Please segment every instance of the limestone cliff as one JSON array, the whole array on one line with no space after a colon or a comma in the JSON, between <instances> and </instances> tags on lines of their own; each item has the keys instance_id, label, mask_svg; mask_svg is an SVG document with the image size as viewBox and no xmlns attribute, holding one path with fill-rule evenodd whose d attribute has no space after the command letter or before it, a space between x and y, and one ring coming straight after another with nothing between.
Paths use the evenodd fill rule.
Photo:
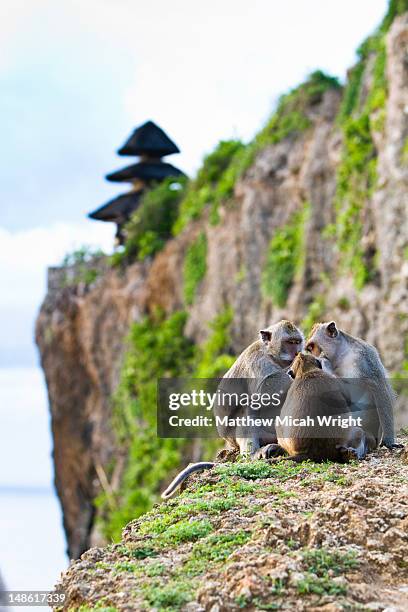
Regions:
<instances>
[{"instance_id":1,"label":"limestone cliff","mask_svg":"<svg viewBox=\"0 0 408 612\"><path fill-rule=\"evenodd\" d=\"M63 509L70 557L77 557L101 536L96 531L94 498L102 488L115 489L126 461L111 429L111 398L117 384L129 325L160 308L168 315L184 308L188 313L185 335L200 345L208 335L208 324L226 305L232 309L230 352L237 354L256 337L258 329L285 316L307 327L316 319L335 319L340 327L375 344L389 370L400 373L407 358L408 306L408 62L408 14L403 14L364 48L344 90L333 85L303 97L301 89L286 101L285 113L279 138L274 121L268 136L258 140L250 166L237 179L232 197L221 201L216 225L206 207L173 238L156 255L118 270L101 263L96 279L89 283L61 281L70 270L51 270L49 289L37 321L36 335L48 387L52 419L56 484ZM185 302L183 266L190 245L204 232L207 241L205 274L190 305ZM286 258L281 265L290 266L289 284L282 278L278 296L273 288L278 238ZM298 111L299 98L302 105L301 128L286 128ZM113 472L106 477L112 458L116 460ZM299 262L292 263L290 254L296 250Z\"/></svg>"}]
</instances>

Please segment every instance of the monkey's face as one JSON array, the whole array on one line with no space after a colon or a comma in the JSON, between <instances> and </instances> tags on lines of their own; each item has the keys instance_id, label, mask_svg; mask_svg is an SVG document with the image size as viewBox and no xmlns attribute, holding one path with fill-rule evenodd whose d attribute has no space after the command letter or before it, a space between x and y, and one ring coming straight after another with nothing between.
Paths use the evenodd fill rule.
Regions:
<instances>
[{"instance_id":1,"label":"monkey's face","mask_svg":"<svg viewBox=\"0 0 408 612\"><path fill-rule=\"evenodd\" d=\"M309 353L299 353L295 359L288 373L294 379L301 376L306 373L318 369L322 370L322 365L320 361L311 354Z\"/></svg>"},{"instance_id":2,"label":"monkey's face","mask_svg":"<svg viewBox=\"0 0 408 612\"><path fill-rule=\"evenodd\" d=\"M332 321L328 323L321 323L317 324L312 328L311 333L306 343L306 350L317 357L318 357L323 353L329 360L334 359L338 351L339 345L342 340L335 322Z\"/></svg>"},{"instance_id":3,"label":"monkey's face","mask_svg":"<svg viewBox=\"0 0 408 612\"><path fill-rule=\"evenodd\" d=\"M291 321L283 320L265 329L260 331L260 336L268 351L272 358L284 368L290 365L298 353L302 352L304 345L304 339L302 334Z\"/></svg>"},{"instance_id":4,"label":"monkey's face","mask_svg":"<svg viewBox=\"0 0 408 612\"><path fill-rule=\"evenodd\" d=\"M280 357L282 361L291 364L296 357L303 349L303 338L294 334L283 339L281 345L281 350Z\"/></svg>"}]
</instances>

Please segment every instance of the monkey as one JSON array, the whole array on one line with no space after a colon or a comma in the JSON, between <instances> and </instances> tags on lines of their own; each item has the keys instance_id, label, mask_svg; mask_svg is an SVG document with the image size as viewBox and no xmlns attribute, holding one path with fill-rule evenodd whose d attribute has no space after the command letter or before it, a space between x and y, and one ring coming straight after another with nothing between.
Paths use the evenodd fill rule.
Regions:
<instances>
[{"instance_id":1,"label":"monkey","mask_svg":"<svg viewBox=\"0 0 408 612\"><path fill-rule=\"evenodd\" d=\"M304 338L302 332L291 322L287 320L282 320L277 323L259 331L259 338L244 350L224 376L220 386L223 390L230 391L239 388L239 391L249 393L266 392L272 395L275 391L281 394L280 406L282 406L291 381L287 374L288 369L296 356L304 348ZM239 430L225 432L222 428L218 428L220 436L224 438L228 448L239 451L240 455L250 455L254 458L265 456L258 452L263 445L276 443L276 433L273 428L269 431L258 431L253 428L247 435L242 436ZM234 418L248 414L249 410L247 406L228 407L228 415ZM217 406L214 412L220 416L226 413L225 406ZM238 383L229 379L240 379ZM271 446L270 452L274 451Z\"/></svg>"},{"instance_id":2,"label":"monkey","mask_svg":"<svg viewBox=\"0 0 408 612\"><path fill-rule=\"evenodd\" d=\"M362 428L356 426L342 427L335 422L337 417L343 418L350 415L347 398L344 394L342 382L323 370L321 361L309 353L300 353L294 361L289 373L295 381L290 387L278 421L276 427L278 442L281 448L289 454L288 459L299 461L307 459L315 461L322 461L327 460L345 462L352 458L363 459L369 451L375 449L375 440L370 434L366 434ZM318 417L334 417L334 424L319 424ZM293 420L306 419L313 419L312 424L298 425L300 423L292 424ZM281 421L286 418L290 419L287 424Z\"/></svg>"},{"instance_id":3,"label":"monkey","mask_svg":"<svg viewBox=\"0 0 408 612\"><path fill-rule=\"evenodd\" d=\"M259 331L259 339L254 342L245 349L239 356L224 376L224 378L249 378L262 379L266 376L277 373L289 367L298 353L303 350L304 342L304 338L302 332L291 322L287 320L281 320L279 322Z\"/></svg>"},{"instance_id":4,"label":"monkey","mask_svg":"<svg viewBox=\"0 0 408 612\"><path fill-rule=\"evenodd\" d=\"M251 394L257 392L271 393L282 390L280 405L282 405L287 391L292 381L287 372L295 357L304 348L304 338L302 332L291 322L287 320L283 320L262 330L259 333L259 339L254 342L242 352L221 380L219 387L224 392L247 393ZM237 428L225 428L218 426L218 433L225 441L229 450L236 451L243 455L247 455L254 459L272 456L277 448L277 441L275 429L268 430L244 432ZM179 473L163 493L162 498L166 499L174 493L189 475L195 472L213 467L216 463L208 462L200 462L188 466ZM219 416L227 415L233 419L248 414L250 407L240 405L224 406L214 406L214 413Z\"/></svg>"},{"instance_id":5,"label":"monkey","mask_svg":"<svg viewBox=\"0 0 408 612\"><path fill-rule=\"evenodd\" d=\"M354 405L354 409L362 410L363 428L375 437L377 446L383 445L390 449L403 447L395 442L393 410L396 397L387 379L387 373L376 350L373 346L359 338L354 337L338 329L335 321L315 324L311 331L305 349L317 357L324 357L328 359L335 375L346 382L350 390L351 403L353 404L353 396L359 395L358 402ZM360 379L354 383L349 379Z\"/></svg>"}]
</instances>

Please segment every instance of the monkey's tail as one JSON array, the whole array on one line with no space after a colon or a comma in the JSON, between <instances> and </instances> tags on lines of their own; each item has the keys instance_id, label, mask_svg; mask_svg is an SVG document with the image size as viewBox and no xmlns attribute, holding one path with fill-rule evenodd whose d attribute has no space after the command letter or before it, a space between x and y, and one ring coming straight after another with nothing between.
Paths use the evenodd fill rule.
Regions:
<instances>
[{"instance_id":1,"label":"monkey's tail","mask_svg":"<svg viewBox=\"0 0 408 612\"><path fill-rule=\"evenodd\" d=\"M191 464L184 469L177 475L166 489L161 495L162 499L168 499L192 473L212 468L216 464L213 462L200 462Z\"/></svg>"}]
</instances>

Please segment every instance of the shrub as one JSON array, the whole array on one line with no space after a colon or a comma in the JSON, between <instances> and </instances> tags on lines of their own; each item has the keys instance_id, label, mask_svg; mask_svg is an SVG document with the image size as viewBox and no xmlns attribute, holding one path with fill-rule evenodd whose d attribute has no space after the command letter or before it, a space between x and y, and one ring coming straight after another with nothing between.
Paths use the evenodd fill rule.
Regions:
<instances>
[{"instance_id":1,"label":"shrub","mask_svg":"<svg viewBox=\"0 0 408 612\"><path fill-rule=\"evenodd\" d=\"M204 158L203 164L198 172L195 180L190 183L180 207L180 212L173 228L173 233L176 235L182 231L189 221L199 218L204 208L208 205L212 205L212 213L213 221L217 221L216 209L221 198L229 197L232 193L234 182L229 179L228 169L236 155L246 148L240 140L231 140L229 141L220 141L215 150Z\"/></svg>"},{"instance_id":2,"label":"shrub","mask_svg":"<svg viewBox=\"0 0 408 612\"><path fill-rule=\"evenodd\" d=\"M93 248L84 244L83 246L76 250L64 256L61 266L68 269L72 269L66 271L63 283L64 286L74 286L83 283L88 286L93 283L99 275L100 271L95 263L105 257L105 256L102 250Z\"/></svg>"},{"instance_id":3,"label":"shrub","mask_svg":"<svg viewBox=\"0 0 408 612\"><path fill-rule=\"evenodd\" d=\"M233 356L224 352L229 348L230 340L230 336L229 329L233 319L233 313L232 308L228 307L218 315L215 318L210 324L211 333L206 341L202 346L198 348L197 357L197 365L193 375L197 378L215 378L223 375L231 366L235 360Z\"/></svg>"},{"instance_id":4,"label":"shrub","mask_svg":"<svg viewBox=\"0 0 408 612\"><path fill-rule=\"evenodd\" d=\"M124 230L126 237L123 251L115 253L112 259L112 264L116 265L136 259L141 260L153 255L160 250L171 235L171 228L178 214L179 205L185 191L186 179L173 177L165 180L144 193L138 207L132 215L130 220L125 226Z\"/></svg>"},{"instance_id":5,"label":"shrub","mask_svg":"<svg viewBox=\"0 0 408 612\"><path fill-rule=\"evenodd\" d=\"M87 245L84 245L70 253L66 254L64 257L61 265L64 267L77 266L77 265L86 264L97 258L103 257L104 255L103 251L92 247Z\"/></svg>"}]
</instances>

